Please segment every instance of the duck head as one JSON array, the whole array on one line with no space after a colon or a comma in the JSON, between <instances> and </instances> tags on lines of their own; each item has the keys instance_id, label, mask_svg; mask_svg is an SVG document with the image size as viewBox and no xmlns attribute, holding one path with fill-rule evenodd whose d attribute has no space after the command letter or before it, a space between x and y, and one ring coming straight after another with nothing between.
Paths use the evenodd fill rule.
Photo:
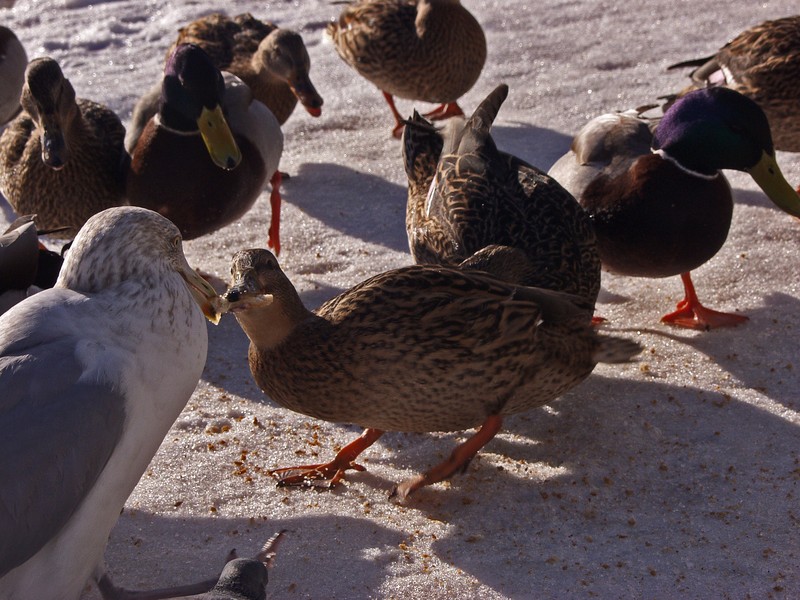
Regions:
<instances>
[{"instance_id":1,"label":"duck head","mask_svg":"<svg viewBox=\"0 0 800 600\"><path fill-rule=\"evenodd\" d=\"M652 150L674 161L684 168L706 176L714 176L721 169L731 169L747 172L778 207L796 217L800 217L800 196L787 182L777 164L769 124L763 111L754 101L729 88L713 87L690 92L673 104L660 121L654 134Z\"/></svg>"},{"instance_id":2,"label":"duck head","mask_svg":"<svg viewBox=\"0 0 800 600\"><path fill-rule=\"evenodd\" d=\"M273 31L261 41L255 59L259 67L266 70L276 77L285 81L308 113L315 117L321 116L323 100L309 78L310 60L308 53L301 36L294 31L278 28Z\"/></svg>"},{"instance_id":3,"label":"duck head","mask_svg":"<svg viewBox=\"0 0 800 600\"><path fill-rule=\"evenodd\" d=\"M159 113L162 124L174 130L185 132L199 131L208 152L214 163L224 170L231 170L240 164L242 157L222 110L222 101L225 91L223 76L213 63L208 55L200 47L193 44L182 44L177 46L166 63L162 87L162 94Z\"/></svg>"},{"instance_id":4,"label":"duck head","mask_svg":"<svg viewBox=\"0 0 800 600\"><path fill-rule=\"evenodd\" d=\"M21 106L34 122L41 135L41 151L42 161L51 168L58 170L64 167L69 159L69 148L66 142L66 133L73 121L79 114L74 88L66 78L57 62L49 57L35 59L28 64L25 75L25 81L20 99Z\"/></svg>"}]
</instances>

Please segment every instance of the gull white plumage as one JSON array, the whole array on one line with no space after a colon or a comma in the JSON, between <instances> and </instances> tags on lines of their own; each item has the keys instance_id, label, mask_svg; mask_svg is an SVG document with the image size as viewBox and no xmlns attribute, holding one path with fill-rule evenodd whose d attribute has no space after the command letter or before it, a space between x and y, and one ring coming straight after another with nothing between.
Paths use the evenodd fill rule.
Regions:
<instances>
[{"instance_id":1,"label":"gull white plumage","mask_svg":"<svg viewBox=\"0 0 800 600\"><path fill-rule=\"evenodd\" d=\"M66 259L55 287L26 299L0 317L0 456L0 599L77 599L88 582L105 578L103 555L107 539L128 497L195 388L207 358L207 330L202 316L218 321L216 294L212 287L191 269L184 256L178 228L152 210L121 206L96 214L81 228Z\"/></svg>"}]
</instances>

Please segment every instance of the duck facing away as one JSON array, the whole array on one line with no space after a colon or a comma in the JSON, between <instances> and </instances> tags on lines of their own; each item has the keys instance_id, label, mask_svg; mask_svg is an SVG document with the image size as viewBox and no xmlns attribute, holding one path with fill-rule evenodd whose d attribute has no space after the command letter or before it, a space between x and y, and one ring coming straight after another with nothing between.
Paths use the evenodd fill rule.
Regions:
<instances>
[{"instance_id":1,"label":"duck facing away","mask_svg":"<svg viewBox=\"0 0 800 600\"><path fill-rule=\"evenodd\" d=\"M233 75L221 73L202 49L192 44L178 45L165 66L163 82L140 100L134 112L130 135L127 141L132 157L127 179L127 192L130 203L157 211L176 223L186 240L208 234L237 220L251 208L269 180L272 184L271 202L272 214L269 232L269 245L279 251L280 174L278 167L283 147L283 136L277 120L263 104L253 99L250 89ZM153 103L158 106L155 115L148 119Z\"/></svg>"},{"instance_id":2,"label":"duck facing away","mask_svg":"<svg viewBox=\"0 0 800 600\"><path fill-rule=\"evenodd\" d=\"M410 251L416 263L457 265L488 246L498 245L512 247L522 251L527 260L523 279L493 270L494 275L515 283L574 294L584 299L586 308L592 311L600 286L600 263L594 231L587 215L571 194L544 172L514 156L498 150L489 131L508 92L508 87L503 84L494 89L465 122L453 118L444 128L444 137L417 113L408 121L403 134L403 156L409 183L406 222Z\"/></svg>"},{"instance_id":3,"label":"duck facing away","mask_svg":"<svg viewBox=\"0 0 800 600\"><path fill-rule=\"evenodd\" d=\"M186 43L193 43L203 48L220 71L228 71L237 76L249 86L255 98L265 104L282 125L289 118L299 100L308 113L315 117L320 116L323 100L312 83L309 75L310 59L302 38L297 32L281 28L272 23L258 20L249 13L241 14L231 18L218 12L198 19L180 29L175 45Z\"/></svg>"},{"instance_id":4,"label":"duck facing away","mask_svg":"<svg viewBox=\"0 0 800 600\"><path fill-rule=\"evenodd\" d=\"M364 470L353 461L386 430L410 432L451 431L480 426L478 433L456 448L447 460L422 475L399 484L393 493L402 498L421 487L446 479L461 469L500 429L503 417L548 403L586 378L598 362L625 362L640 350L636 343L599 334L571 295L509 284L481 272L441 266L413 265L374 276L329 301L313 312L307 310L273 255L267 250L238 251L232 261L232 284L224 298L250 340L249 363L254 380L268 396L285 408L326 421L354 423L366 428L363 435L340 451L330 463L287 468L273 471L283 485L313 485L314 479L336 483L348 469Z\"/></svg>"},{"instance_id":5,"label":"duck facing away","mask_svg":"<svg viewBox=\"0 0 800 600\"><path fill-rule=\"evenodd\" d=\"M486 40L481 26L459 0L361 0L347 4L337 20L328 24L327 31L340 57L361 75L381 90L395 118L394 137L400 137L403 121L395 106L393 97L436 103L441 105L426 116L432 119L442 119L463 113L457 102L477 81L486 59Z\"/></svg>"},{"instance_id":6,"label":"duck facing away","mask_svg":"<svg viewBox=\"0 0 800 600\"><path fill-rule=\"evenodd\" d=\"M20 95L25 79L25 71L28 63L28 59L24 47L12 30L0 24L0 126L12 119L20 110Z\"/></svg>"},{"instance_id":7,"label":"duck facing away","mask_svg":"<svg viewBox=\"0 0 800 600\"><path fill-rule=\"evenodd\" d=\"M35 59L28 64L20 100L23 111L10 122L0 137L0 190L18 214L36 214L37 226L48 229L67 227L65 235L72 238L89 217L107 208L124 204L124 175L128 158L124 148L125 129L116 114L105 106L88 100L77 98L73 87L55 60L46 57Z\"/></svg>"},{"instance_id":8,"label":"duck facing away","mask_svg":"<svg viewBox=\"0 0 800 600\"><path fill-rule=\"evenodd\" d=\"M800 14L761 23L742 32L711 56L677 63L669 69L695 67L691 73L692 85L678 94L682 95L694 89L712 86L724 86L735 90L756 101L765 113L770 123L775 149L800 153L800 87L796 84L800 79Z\"/></svg>"},{"instance_id":9,"label":"duck facing away","mask_svg":"<svg viewBox=\"0 0 800 600\"><path fill-rule=\"evenodd\" d=\"M717 87L694 91L680 99L656 122L628 113L602 115L589 122L574 138L570 151L555 163L549 173L574 194L593 219L603 267L610 272L637 277L664 277L681 275L686 293L677 310L664 316L661 321L679 326L700 329L736 325L747 319L744 315L720 313L700 304L689 273L712 258L726 241L734 205L730 186L720 169L733 169L748 172L772 201L787 213L800 217L800 198L786 181L778 167L766 117L756 103L731 89Z\"/></svg>"}]
</instances>

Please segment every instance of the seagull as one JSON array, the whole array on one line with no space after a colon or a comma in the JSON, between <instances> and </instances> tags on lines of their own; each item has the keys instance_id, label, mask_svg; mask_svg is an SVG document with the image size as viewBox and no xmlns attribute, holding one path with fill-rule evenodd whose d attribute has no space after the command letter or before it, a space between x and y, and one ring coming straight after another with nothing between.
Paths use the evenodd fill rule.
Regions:
<instances>
[{"instance_id":1,"label":"seagull","mask_svg":"<svg viewBox=\"0 0 800 600\"><path fill-rule=\"evenodd\" d=\"M214 289L190 267L183 253L180 232L169 220L150 210L134 207L115 207L96 214L80 229L66 258L55 286L23 300L0 317L0 532L0 599L78 599L88 582L106 577L103 558L106 541L125 503L170 428L196 387L207 357L207 330L202 315L217 323L221 304Z\"/></svg>"}]
</instances>

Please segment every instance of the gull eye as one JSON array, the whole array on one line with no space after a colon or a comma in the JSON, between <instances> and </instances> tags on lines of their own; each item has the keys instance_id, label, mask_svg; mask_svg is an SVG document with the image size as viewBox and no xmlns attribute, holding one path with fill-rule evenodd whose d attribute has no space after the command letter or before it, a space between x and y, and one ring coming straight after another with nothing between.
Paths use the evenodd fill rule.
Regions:
<instances>
[{"instance_id":1,"label":"gull eye","mask_svg":"<svg viewBox=\"0 0 800 600\"><path fill-rule=\"evenodd\" d=\"M182 240L181 236L175 236L177 237L173 238L172 243L173 248L177 250L181 248L181 244Z\"/></svg>"}]
</instances>

